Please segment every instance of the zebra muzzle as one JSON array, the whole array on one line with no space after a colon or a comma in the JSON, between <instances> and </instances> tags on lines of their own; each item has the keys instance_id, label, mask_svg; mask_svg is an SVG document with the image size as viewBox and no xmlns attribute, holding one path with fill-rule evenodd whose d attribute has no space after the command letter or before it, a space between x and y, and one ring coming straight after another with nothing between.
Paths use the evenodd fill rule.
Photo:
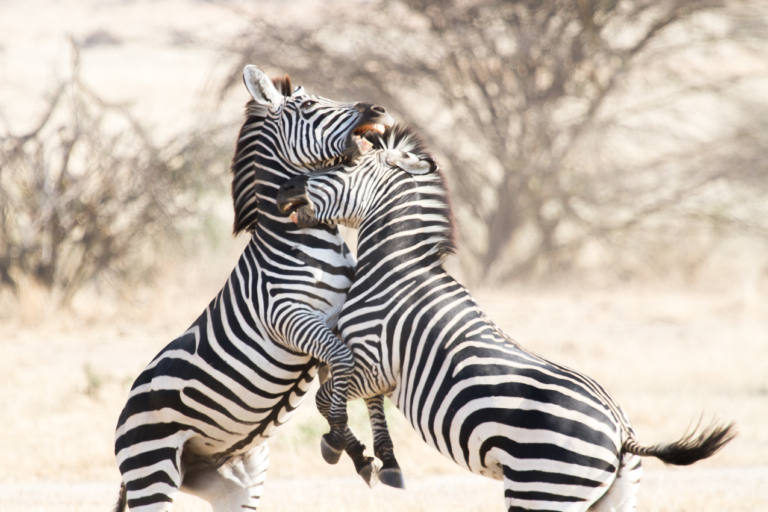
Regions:
<instances>
[{"instance_id":1,"label":"zebra muzzle","mask_svg":"<svg viewBox=\"0 0 768 512\"><path fill-rule=\"evenodd\" d=\"M310 203L300 207L289 215L289 219L301 228L307 228L316 224L313 205Z\"/></svg>"},{"instance_id":2,"label":"zebra muzzle","mask_svg":"<svg viewBox=\"0 0 768 512\"><path fill-rule=\"evenodd\" d=\"M289 215L289 219L301 228L309 227L315 224L315 215L314 206L306 194L306 177L302 176L298 176L287 181L281 186L277 193L276 202L277 206L281 213Z\"/></svg>"}]
</instances>

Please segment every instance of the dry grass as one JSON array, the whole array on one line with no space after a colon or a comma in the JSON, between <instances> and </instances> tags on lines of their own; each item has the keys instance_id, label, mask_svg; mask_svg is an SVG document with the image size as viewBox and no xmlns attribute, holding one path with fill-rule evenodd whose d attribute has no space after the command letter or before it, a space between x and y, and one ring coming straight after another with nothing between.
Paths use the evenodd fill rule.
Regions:
<instances>
[{"instance_id":1,"label":"dry grass","mask_svg":"<svg viewBox=\"0 0 768 512\"><path fill-rule=\"evenodd\" d=\"M639 287L585 291L560 287L547 289L510 288L503 291L481 291L476 295L492 319L530 349L590 374L611 391L628 413L641 441L649 444L677 439L699 416L737 422L740 436L718 455L691 468L668 468L648 459L639 511L682 511L761 510L768 497L768 378L768 301L761 295ZM113 501L119 479L112 452L114 425L133 379L156 352L191 323L223 283L239 249L240 240L231 251L172 270L153 289L134 290L128 302L83 295L69 312L56 311L32 288L20 304L3 297L0 323L0 454L0 510L80 511L103 510ZM275 511L308 507L319 510L369 510L387 504L402 510L503 510L500 484L467 474L423 444L395 410L390 411L392 430L409 489L405 492L382 488L368 491L347 460L332 468L324 464L318 450L319 436L327 429L311 402L272 441L272 461L262 511ZM350 407L352 427L370 441L364 407L359 402ZM176 511L208 510L201 501L186 496L177 503Z\"/></svg>"}]
</instances>

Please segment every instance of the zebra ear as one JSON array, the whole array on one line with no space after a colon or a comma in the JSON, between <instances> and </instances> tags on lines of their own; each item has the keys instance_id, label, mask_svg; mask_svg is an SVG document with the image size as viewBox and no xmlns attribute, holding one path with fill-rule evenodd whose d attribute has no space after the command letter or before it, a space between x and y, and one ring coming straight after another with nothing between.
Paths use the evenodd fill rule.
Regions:
<instances>
[{"instance_id":1,"label":"zebra ear","mask_svg":"<svg viewBox=\"0 0 768 512\"><path fill-rule=\"evenodd\" d=\"M256 102L260 104L272 107L276 106L282 102L283 97L264 72L255 66L251 65L246 65L243 71L243 77L245 85L251 95Z\"/></svg>"},{"instance_id":2,"label":"zebra ear","mask_svg":"<svg viewBox=\"0 0 768 512\"><path fill-rule=\"evenodd\" d=\"M395 150L388 151L386 159L388 164L399 168L413 175L423 175L434 172L438 170L438 166L430 156L425 156L420 158L414 154Z\"/></svg>"},{"instance_id":3,"label":"zebra ear","mask_svg":"<svg viewBox=\"0 0 768 512\"><path fill-rule=\"evenodd\" d=\"M306 95L305 91L303 86L297 86L294 90L292 94L292 96L299 96Z\"/></svg>"}]
</instances>

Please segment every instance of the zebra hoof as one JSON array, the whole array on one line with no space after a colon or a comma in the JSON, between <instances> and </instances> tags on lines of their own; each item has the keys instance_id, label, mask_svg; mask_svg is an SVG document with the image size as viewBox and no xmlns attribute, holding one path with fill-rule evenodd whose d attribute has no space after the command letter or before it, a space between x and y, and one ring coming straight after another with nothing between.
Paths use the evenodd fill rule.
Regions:
<instances>
[{"instance_id":1,"label":"zebra hoof","mask_svg":"<svg viewBox=\"0 0 768 512\"><path fill-rule=\"evenodd\" d=\"M381 483L385 485L401 489L405 489L404 477L400 469L392 468L383 469L378 472L378 478Z\"/></svg>"},{"instance_id":2,"label":"zebra hoof","mask_svg":"<svg viewBox=\"0 0 768 512\"><path fill-rule=\"evenodd\" d=\"M378 469L374 463L369 463L362 468L358 473L364 480L369 487L370 488L374 488L378 484L380 480L378 474Z\"/></svg>"},{"instance_id":3,"label":"zebra hoof","mask_svg":"<svg viewBox=\"0 0 768 512\"><path fill-rule=\"evenodd\" d=\"M337 463L340 459L343 449L338 449L334 447L328 442L327 437L330 435L328 434L322 436L321 443L321 452L324 459L327 463L333 465Z\"/></svg>"}]
</instances>

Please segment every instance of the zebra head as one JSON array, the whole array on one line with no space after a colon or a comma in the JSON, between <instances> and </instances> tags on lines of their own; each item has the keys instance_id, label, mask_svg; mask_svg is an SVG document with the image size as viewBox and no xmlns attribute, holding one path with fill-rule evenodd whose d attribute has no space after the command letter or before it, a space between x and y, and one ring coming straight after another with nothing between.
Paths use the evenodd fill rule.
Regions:
<instances>
[{"instance_id":1,"label":"zebra head","mask_svg":"<svg viewBox=\"0 0 768 512\"><path fill-rule=\"evenodd\" d=\"M244 80L246 87L256 103L268 109L263 129L270 134L274 144L275 157L293 167L293 171L304 172L330 166L344 161L349 162L360 154L355 136L370 130L383 131L384 127L392 125L393 119L382 107L366 103L355 102L343 103L312 95L307 95L301 87L288 96L281 94L264 72L255 66L249 65L244 68Z\"/></svg>"},{"instance_id":2,"label":"zebra head","mask_svg":"<svg viewBox=\"0 0 768 512\"><path fill-rule=\"evenodd\" d=\"M274 209L275 192L281 183L298 174L331 167L344 161L349 161L359 154L358 145L354 143L362 133L370 129L384 130L382 125L391 125L392 119L381 107L360 103L340 103L316 96L307 95L302 87L293 89L288 76L272 81L257 67L251 65L244 67L243 76L245 85L253 99L246 105L246 119L240 131L231 169L233 175L232 195L235 214L234 233L256 230L261 211Z\"/></svg>"},{"instance_id":3,"label":"zebra head","mask_svg":"<svg viewBox=\"0 0 768 512\"><path fill-rule=\"evenodd\" d=\"M437 250L442 254L453 251L453 220L443 176L434 160L423 148L423 143L408 129L397 125L383 134L367 133L364 140L370 148L352 164L333 170L294 177L282 185L277 196L278 209L301 227L307 227L324 222L334 222L361 229L360 241L365 237L364 226L374 220L394 216L414 223L411 227L426 232L442 246Z\"/></svg>"}]
</instances>

